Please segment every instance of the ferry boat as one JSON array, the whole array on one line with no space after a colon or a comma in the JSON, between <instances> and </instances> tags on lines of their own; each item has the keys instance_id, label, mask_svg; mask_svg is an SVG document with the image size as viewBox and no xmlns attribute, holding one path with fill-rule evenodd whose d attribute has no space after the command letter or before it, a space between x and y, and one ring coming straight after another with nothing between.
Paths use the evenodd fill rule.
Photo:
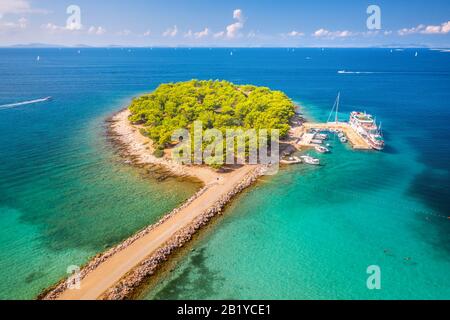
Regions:
<instances>
[{"instance_id":1,"label":"ferry boat","mask_svg":"<svg viewBox=\"0 0 450 320\"><path fill-rule=\"evenodd\" d=\"M373 149L382 151L384 149L385 143L381 133L381 126L379 127L374 119L372 115L362 112L353 111L350 116L350 120L349 123L356 133L362 137Z\"/></svg>"}]
</instances>

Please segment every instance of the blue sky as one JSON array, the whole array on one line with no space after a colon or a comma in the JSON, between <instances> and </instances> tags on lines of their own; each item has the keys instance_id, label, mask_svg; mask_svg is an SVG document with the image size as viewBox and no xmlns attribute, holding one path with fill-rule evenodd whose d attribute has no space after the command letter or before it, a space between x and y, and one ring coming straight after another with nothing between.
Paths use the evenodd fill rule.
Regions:
<instances>
[{"instance_id":1,"label":"blue sky","mask_svg":"<svg viewBox=\"0 0 450 320\"><path fill-rule=\"evenodd\" d=\"M96 46L116 45L139 46L317 46L335 46L339 47L384 45L450 47L450 0L409 1L381 0L366 1L356 0L314 0L308 1L281 0L277 1L259 0L167 0L163 1L141 0L93 0L0 0L0 46L24 43L42 43L68 45L86 44ZM368 30L366 23L369 16L366 11L369 5L377 5L381 10L381 30ZM80 25L66 23L69 16L66 11L70 4L80 7Z\"/></svg>"}]
</instances>

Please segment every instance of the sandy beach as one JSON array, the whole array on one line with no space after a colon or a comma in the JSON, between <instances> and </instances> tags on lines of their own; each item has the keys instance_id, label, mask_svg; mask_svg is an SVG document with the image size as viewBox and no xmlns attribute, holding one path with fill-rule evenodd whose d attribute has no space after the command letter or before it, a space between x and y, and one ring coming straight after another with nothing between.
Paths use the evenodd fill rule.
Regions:
<instances>
[{"instance_id":1,"label":"sandy beach","mask_svg":"<svg viewBox=\"0 0 450 320\"><path fill-rule=\"evenodd\" d=\"M183 165L170 159L168 155L162 158L158 158L153 155L154 150L150 139L142 135L139 131L140 127L131 125L128 119L130 112L127 108L115 115L112 119L112 130L126 147L129 154L134 156L136 161L141 164L153 164L160 165L167 169L175 175L180 176L188 176L196 178L203 182L206 185L216 182L219 179L224 179L223 175L219 174L213 170L205 166L189 166Z\"/></svg>"},{"instance_id":2,"label":"sandy beach","mask_svg":"<svg viewBox=\"0 0 450 320\"><path fill-rule=\"evenodd\" d=\"M263 167L246 165L225 173L218 173L206 167L183 166L166 158L157 158L152 155L151 141L139 133L139 128L132 125L128 122L129 111L125 110L112 117L111 128L116 137L126 146L128 154L133 156L134 161L140 164L157 164L165 167L175 175L195 177L203 182L204 187L184 204L165 216L157 223L147 228L113 248L91 260L80 272L81 284L80 289L67 289L67 281L62 281L39 298L46 299L77 300L112 299L125 299L133 293L133 289L139 285L149 276L154 273L160 264L165 261L174 250L183 246L200 228L208 223L216 214L220 214L228 202L237 194L247 187L254 183L263 171Z\"/></svg>"}]
</instances>

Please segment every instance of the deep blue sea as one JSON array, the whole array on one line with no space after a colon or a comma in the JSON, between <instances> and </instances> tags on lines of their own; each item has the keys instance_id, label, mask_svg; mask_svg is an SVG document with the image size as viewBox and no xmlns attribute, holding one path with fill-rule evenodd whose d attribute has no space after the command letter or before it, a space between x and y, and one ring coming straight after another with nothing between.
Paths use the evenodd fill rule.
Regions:
<instances>
[{"instance_id":1,"label":"deep blue sea","mask_svg":"<svg viewBox=\"0 0 450 320\"><path fill-rule=\"evenodd\" d=\"M174 269L141 296L145 299L239 299L243 298L308 299L450 299L450 126L450 53L423 49L392 50L388 49L164 49L160 48L124 49L118 48L66 49L0 49L0 299L32 298L65 275L69 266L83 264L92 256L155 221L194 193L198 185L172 178L161 182L143 169L130 167L118 156L105 135L105 120L115 112L125 107L132 97L153 90L161 83L196 79L224 79L240 84L254 84L282 90L296 102L310 119L325 121L339 90L341 94L340 118L345 119L352 110L364 110L373 114L382 122L387 145L385 152L358 152L332 139L332 154L320 155L323 167L292 166L284 169L275 177L267 177L232 203L224 216L211 226L193 244L193 251L178 258ZM366 268L375 264L381 269L381 290L368 290ZM53 101L14 106L8 105L51 96Z\"/></svg>"}]
</instances>

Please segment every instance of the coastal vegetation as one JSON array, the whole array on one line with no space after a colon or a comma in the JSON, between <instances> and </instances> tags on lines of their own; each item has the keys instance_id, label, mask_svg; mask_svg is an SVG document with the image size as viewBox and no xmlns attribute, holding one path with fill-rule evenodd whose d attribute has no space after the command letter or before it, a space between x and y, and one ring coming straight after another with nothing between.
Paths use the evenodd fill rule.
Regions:
<instances>
[{"instance_id":1,"label":"coastal vegetation","mask_svg":"<svg viewBox=\"0 0 450 320\"><path fill-rule=\"evenodd\" d=\"M270 90L269 88L250 85L236 85L227 81L210 80L208 81L193 80L185 82L162 84L153 92L134 99L129 108L131 112L130 120L134 123L143 125L145 135L152 139L156 146L167 146L172 142L171 138L174 131L181 128L190 129L195 121L201 121L204 130L214 128L224 132L228 129L265 129L269 130L276 129L280 130L280 137L286 136L289 130L289 121L294 114L294 104L283 92Z\"/></svg>"}]
</instances>

